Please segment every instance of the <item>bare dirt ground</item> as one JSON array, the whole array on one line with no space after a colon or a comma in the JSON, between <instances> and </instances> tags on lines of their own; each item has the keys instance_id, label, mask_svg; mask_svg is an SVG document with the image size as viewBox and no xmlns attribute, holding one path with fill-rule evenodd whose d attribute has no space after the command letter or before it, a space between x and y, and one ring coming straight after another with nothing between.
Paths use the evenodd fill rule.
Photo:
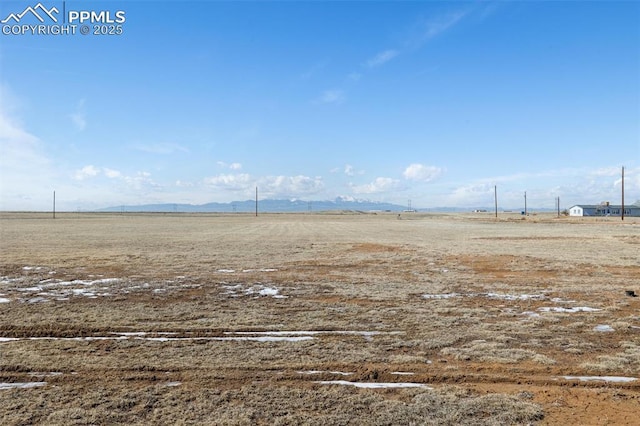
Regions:
<instances>
[{"instance_id":1,"label":"bare dirt ground","mask_svg":"<svg viewBox=\"0 0 640 426\"><path fill-rule=\"evenodd\" d=\"M640 425L640 299L626 293L640 294L640 220L636 218L557 218L551 214L534 216L471 214L343 214L214 215L210 214L62 214L0 213L0 424L301 424L535 424Z\"/></svg>"}]
</instances>

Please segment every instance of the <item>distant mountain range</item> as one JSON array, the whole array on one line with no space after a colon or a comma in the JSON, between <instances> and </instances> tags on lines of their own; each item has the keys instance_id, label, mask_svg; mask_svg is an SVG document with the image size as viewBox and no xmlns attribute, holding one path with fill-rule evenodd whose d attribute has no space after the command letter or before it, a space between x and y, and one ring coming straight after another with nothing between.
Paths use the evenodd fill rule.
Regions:
<instances>
[{"instance_id":1,"label":"distant mountain range","mask_svg":"<svg viewBox=\"0 0 640 426\"><path fill-rule=\"evenodd\" d=\"M258 212L281 212L285 213L290 212L347 211L394 211L401 212L407 207L389 203L357 200L350 200L338 198L334 200L318 201L288 200L277 200L267 199L258 201ZM245 200L226 203L219 203L215 202L198 205L170 203L158 204L134 205L113 206L97 210L103 212L192 212L248 213L255 212L255 200Z\"/></svg>"},{"instance_id":2,"label":"distant mountain range","mask_svg":"<svg viewBox=\"0 0 640 426\"><path fill-rule=\"evenodd\" d=\"M267 199L258 201L258 211L266 213L322 212L329 211L374 212L407 212L407 206L390 203L340 198L333 200L323 200L306 201L295 199L291 200L279 199L281 200ZM174 212L187 213L207 212L226 213L255 213L255 200L245 200L226 203L219 203L215 202L198 205L173 203L113 206L96 210L100 212L161 212L170 213ZM471 207L467 208L453 207L436 207L438 208L419 209L415 210L422 212L464 212L479 211L494 212L494 207ZM519 209L506 209L500 208L499 212L519 212ZM534 209L538 211L554 211L554 209Z\"/></svg>"}]
</instances>

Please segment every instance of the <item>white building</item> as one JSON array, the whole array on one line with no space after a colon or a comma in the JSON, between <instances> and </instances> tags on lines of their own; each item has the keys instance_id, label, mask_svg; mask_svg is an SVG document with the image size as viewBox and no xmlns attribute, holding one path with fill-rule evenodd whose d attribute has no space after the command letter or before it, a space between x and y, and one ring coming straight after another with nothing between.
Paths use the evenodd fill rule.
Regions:
<instances>
[{"instance_id":1,"label":"white building","mask_svg":"<svg viewBox=\"0 0 640 426\"><path fill-rule=\"evenodd\" d=\"M604 203L596 205L574 205L569 210L569 216L621 216L622 209L622 205L612 205L608 203ZM625 205L624 210L624 216L633 216L640 217L640 206L636 205Z\"/></svg>"}]
</instances>

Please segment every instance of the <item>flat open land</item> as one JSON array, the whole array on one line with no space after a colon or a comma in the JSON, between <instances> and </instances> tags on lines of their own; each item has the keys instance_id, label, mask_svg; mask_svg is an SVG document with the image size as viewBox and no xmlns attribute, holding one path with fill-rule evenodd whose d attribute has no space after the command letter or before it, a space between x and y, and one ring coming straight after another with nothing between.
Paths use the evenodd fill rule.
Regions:
<instances>
[{"instance_id":1,"label":"flat open land","mask_svg":"<svg viewBox=\"0 0 640 426\"><path fill-rule=\"evenodd\" d=\"M303 424L322 425L521 424L640 425L640 298L626 293L640 294L640 218L557 218L553 215L532 216L479 214L311 214L89 214L70 214L0 213L0 424Z\"/></svg>"}]
</instances>

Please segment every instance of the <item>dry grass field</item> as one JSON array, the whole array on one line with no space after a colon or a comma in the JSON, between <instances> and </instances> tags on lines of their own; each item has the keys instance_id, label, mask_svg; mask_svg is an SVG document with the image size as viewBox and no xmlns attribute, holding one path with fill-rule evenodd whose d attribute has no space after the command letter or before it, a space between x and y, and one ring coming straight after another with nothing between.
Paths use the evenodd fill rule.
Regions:
<instances>
[{"instance_id":1,"label":"dry grass field","mask_svg":"<svg viewBox=\"0 0 640 426\"><path fill-rule=\"evenodd\" d=\"M481 214L362 214L149 214L59 214L1 213L0 224L0 422L4 425L39 424L143 424L476 425L535 424L640 425L640 297L628 296L625 291L640 293L640 220L636 218L557 218L552 215L520 216Z\"/></svg>"}]
</instances>

